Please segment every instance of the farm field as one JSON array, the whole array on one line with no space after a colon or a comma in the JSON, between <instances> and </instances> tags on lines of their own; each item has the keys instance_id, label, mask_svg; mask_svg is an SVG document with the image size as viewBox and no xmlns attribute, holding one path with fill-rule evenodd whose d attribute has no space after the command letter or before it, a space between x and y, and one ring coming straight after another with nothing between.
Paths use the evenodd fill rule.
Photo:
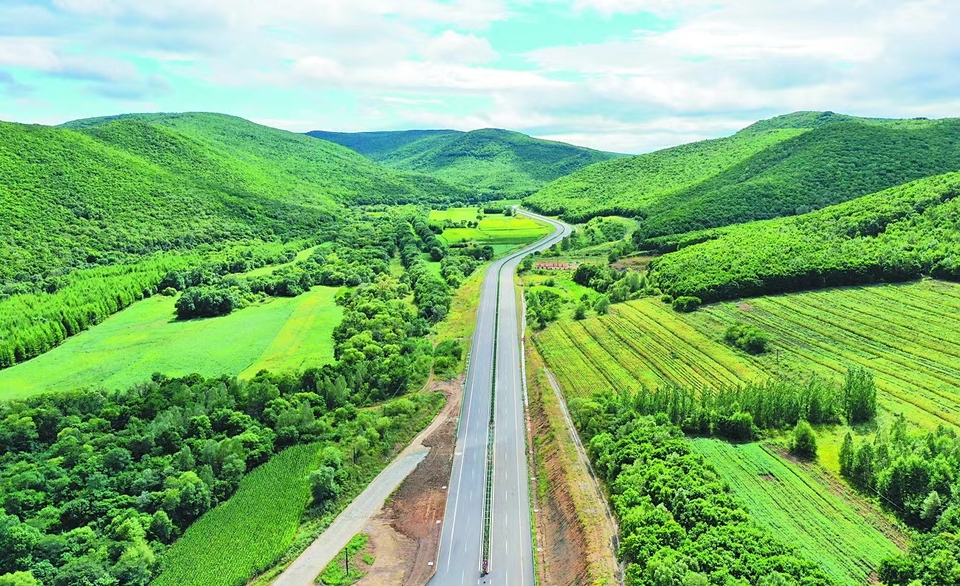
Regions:
<instances>
[{"instance_id":1,"label":"farm field","mask_svg":"<svg viewBox=\"0 0 960 586\"><path fill-rule=\"evenodd\" d=\"M609 315L579 321L563 320L534 335L534 340L548 365L558 378L568 396L585 397L605 388L619 391L658 387L673 384L696 387L714 387L748 382L763 372L744 355L698 331L668 306L657 300L649 298L611 306Z\"/></svg>"},{"instance_id":2,"label":"farm field","mask_svg":"<svg viewBox=\"0 0 960 586\"><path fill-rule=\"evenodd\" d=\"M960 330L960 285L930 280L911 284L845 288L766 297L708 305L691 314L679 314L657 299L649 298L611 306L610 315L578 322L564 320L533 336L545 358L571 396L590 395L598 389L653 387L669 384L692 386L734 384L762 376L781 375L802 378L815 374L829 380L839 380L850 365L862 366L873 372L878 390L878 402L884 412L902 414L911 422L931 429L940 424L960 426L960 342L954 333ZM739 321L755 325L773 335L770 351L758 357L733 349L722 341L725 328Z\"/></svg>"},{"instance_id":3,"label":"farm field","mask_svg":"<svg viewBox=\"0 0 960 586\"><path fill-rule=\"evenodd\" d=\"M960 426L960 341L955 334L960 328L960 285L927 279L917 283L836 289L758 298L740 302L711 305L689 316L691 323L706 335L719 338L727 325L736 321L752 323L772 334L774 351L750 360L769 373L801 374L813 372L824 377L839 378L850 364L866 367L874 374L878 390L878 403L887 412L902 413L908 420L931 429L940 424Z\"/></svg>"},{"instance_id":4,"label":"farm field","mask_svg":"<svg viewBox=\"0 0 960 586\"><path fill-rule=\"evenodd\" d=\"M196 372L208 376L226 375L248 377L263 369L277 370L294 369L331 362L333 358L332 330L340 321L343 311L333 302L337 288L316 287L296 298L270 298L267 302L212 319L175 320L174 297L155 296L139 302L107 319L101 324L69 339L60 346L36 358L0 372L0 398L22 397L46 391L62 391L86 386L119 389L147 379L155 372L177 376Z\"/></svg>"},{"instance_id":5,"label":"farm field","mask_svg":"<svg viewBox=\"0 0 960 586\"><path fill-rule=\"evenodd\" d=\"M907 540L889 522L851 491L828 479L826 474L788 461L772 452L770 448L757 443L737 445L710 439L697 439L690 442L694 450L704 456L717 470L721 478L730 485L732 494L745 505L753 518L799 549L808 558L814 560L840 584L853 586L867 584L882 559L900 553L900 549L895 542L903 544Z\"/></svg>"},{"instance_id":6,"label":"farm field","mask_svg":"<svg viewBox=\"0 0 960 586\"><path fill-rule=\"evenodd\" d=\"M475 242L482 245L508 245L513 246L530 243L550 233L550 228L546 225L526 217L508 216L497 214L486 214L476 228L446 228L440 237L449 244L460 242ZM430 212L430 221L450 220L454 222L467 221L476 221L476 208L455 208L439 211L435 210Z\"/></svg>"},{"instance_id":7,"label":"farm field","mask_svg":"<svg viewBox=\"0 0 960 586\"><path fill-rule=\"evenodd\" d=\"M322 444L308 444L288 448L243 478L237 491L228 501L207 513L189 528L163 557L161 572L153 584L157 586L231 586L244 583L255 574L269 567L291 545L310 496L307 476L318 466Z\"/></svg>"}]
</instances>

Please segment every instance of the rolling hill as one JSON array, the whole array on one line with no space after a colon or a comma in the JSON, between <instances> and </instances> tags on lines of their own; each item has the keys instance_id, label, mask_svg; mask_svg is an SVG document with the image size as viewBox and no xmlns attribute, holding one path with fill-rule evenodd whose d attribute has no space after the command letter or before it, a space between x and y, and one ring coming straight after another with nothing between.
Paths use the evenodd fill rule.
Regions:
<instances>
[{"instance_id":1,"label":"rolling hill","mask_svg":"<svg viewBox=\"0 0 960 586\"><path fill-rule=\"evenodd\" d=\"M960 274L960 172L919 180L799 216L752 222L693 235L691 241L704 240L656 259L651 265L651 277L663 291L674 296L688 295L711 301L836 286L883 282L902 282L929 276L958 281Z\"/></svg>"},{"instance_id":2,"label":"rolling hill","mask_svg":"<svg viewBox=\"0 0 960 586\"><path fill-rule=\"evenodd\" d=\"M624 214L641 218L639 235L649 237L676 234L748 221L803 213L925 177L960 170L960 120L895 120L865 119L831 113L801 112L760 122L728 138L706 141L592 166L556 181L524 201L532 208L580 222L596 215Z\"/></svg>"},{"instance_id":3,"label":"rolling hill","mask_svg":"<svg viewBox=\"0 0 960 586\"><path fill-rule=\"evenodd\" d=\"M54 272L118 261L158 250L186 249L227 240L291 238L316 235L319 226L333 224L341 205L441 201L465 193L432 177L402 173L381 166L339 145L259 125L237 118L213 114L160 114L81 120L57 128L0 123L0 238L6 243L0 250L0 285L30 281Z\"/></svg>"},{"instance_id":4,"label":"rolling hill","mask_svg":"<svg viewBox=\"0 0 960 586\"><path fill-rule=\"evenodd\" d=\"M533 193L551 181L597 162L605 161L620 156L562 143L536 139L520 133L496 129L484 129L467 132L445 130L356 133L335 133L316 131L307 134L346 146L382 164L394 169L426 174L476 192L486 199L501 197L521 197Z\"/></svg>"}]
</instances>

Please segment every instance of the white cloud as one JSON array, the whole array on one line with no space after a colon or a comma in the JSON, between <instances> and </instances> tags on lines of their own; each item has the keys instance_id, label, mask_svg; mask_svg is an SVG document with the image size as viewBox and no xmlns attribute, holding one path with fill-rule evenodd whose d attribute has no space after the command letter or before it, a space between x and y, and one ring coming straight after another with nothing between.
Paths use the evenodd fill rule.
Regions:
<instances>
[{"instance_id":1,"label":"white cloud","mask_svg":"<svg viewBox=\"0 0 960 586\"><path fill-rule=\"evenodd\" d=\"M439 36L429 40L420 51L421 56L428 60L441 62L471 64L490 62L497 58L497 54L486 39L471 35L464 35L451 30L447 30Z\"/></svg>"},{"instance_id":2,"label":"white cloud","mask_svg":"<svg viewBox=\"0 0 960 586\"><path fill-rule=\"evenodd\" d=\"M38 8L32 0L0 0L0 66L12 68L18 82L33 85L23 70L78 81L80 89L125 99L164 95L172 90L166 79L184 79L225 101L222 110L230 110L238 92L277 93L276 106L250 106L255 117L287 127L313 128L312 120L355 130L422 126L469 128L500 126L611 150L639 151L732 132L760 117L801 109L823 109L878 116L956 116L960 92L960 50L954 31L960 29L960 5L954 0L800 0L787 3L759 0L377 0L53 0L50 8ZM558 26L571 26L563 41L518 56L487 33L496 22L512 19L513 32L560 9L572 16L602 14L613 29L622 26L624 15L646 12L668 17L673 30L609 35L618 41L576 44L583 35L575 19L557 19ZM3 27L1 22L19 18L24 27Z\"/></svg>"}]
</instances>

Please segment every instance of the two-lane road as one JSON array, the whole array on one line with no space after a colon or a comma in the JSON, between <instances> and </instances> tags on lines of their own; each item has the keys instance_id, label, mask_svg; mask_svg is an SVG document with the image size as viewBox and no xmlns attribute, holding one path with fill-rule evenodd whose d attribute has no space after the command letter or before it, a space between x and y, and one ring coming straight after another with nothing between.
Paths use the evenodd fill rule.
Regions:
<instances>
[{"instance_id":1,"label":"two-lane road","mask_svg":"<svg viewBox=\"0 0 960 586\"><path fill-rule=\"evenodd\" d=\"M495 262L488 268L483 283L464 394L464 398L435 577L430 582L431 586L459 586L481 584L512 586L535 586L529 496L529 476L527 466L525 421L519 350L520 329L513 274L524 256L549 247L570 233L570 226L527 212L520 212L551 224L555 230L551 235L520 251ZM489 566L489 575L481 576L481 556L488 441L494 354L497 358L493 476ZM499 280L499 320L497 298Z\"/></svg>"}]
</instances>

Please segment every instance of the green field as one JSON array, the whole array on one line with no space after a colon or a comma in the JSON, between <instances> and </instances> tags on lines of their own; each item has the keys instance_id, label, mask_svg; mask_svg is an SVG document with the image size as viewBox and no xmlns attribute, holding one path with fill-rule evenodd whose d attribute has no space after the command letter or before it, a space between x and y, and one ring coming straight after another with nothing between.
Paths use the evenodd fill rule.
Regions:
<instances>
[{"instance_id":1,"label":"green field","mask_svg":"<svg viewBox=\"0 0 960 586\"><path fill-rule=\"evenodd\" d=\"M483 216L476 228L446 228L440 237L448 244L460 242L474 242L481 245L515 245L526 244L537 240L551 232L551 228L540 222L523 216L505 216L497 214ZM450 220L454 222L478 220L476 208L452 208L448 210L430 211L430 221L439 221Z\"/></svg>"},{"instance_id":2,"label":"green field","mask_svg":"<svg viewBox=\"0 0 960 586\"><path fill-rule=\"evenodd\" d=\"M866 367L875 375L880 406L891 413L903 413L909 421L932 428L939 424L960 426L960 343L955 335L960 327L960 285L929 280L913 284L847 288L759 298L740 303L726 303L709 306L690 316L691 322L702 331L716 335L727 324L738 320L755 324L773 335L774 352L750 360L768 372L801 373L812 371L835 379L850 364Z\"/></svg>"},{"instance_id":3,"label":"green field","mask_svg":"<svg viewBox=\"0 0 960 586\"><path fill-rule=\"evenodd\" d=\"M151 583L157 586L231 586L244 583L257 573L271 566L291 544L310 496L307 476L318 466L322 444L309 444L288 448L243 478L237 491L228 501L207 513L189 528L164 556L160 575Z\"/></svg>"},{"instance_id":4,"label":"green field","mask_svg":"<svg viewBox=\"0 0 960 586\"><path fill-rule=\"evenodd\" d=\"M875 375L881 409L891 413L902 413L912 422L932 429L941 423L960 427L960 343L955 334L960 328L960 285L931 280L911 284L845 288L767 297L711 305L691 314L679 314L652 297L613 306L610 315L578 322L565 320L534 336L539 348L570 394L584 397L601 388L621 389L676 384L690 386L734 384L769 375L805 377L813 373L831 380L840 380L849 365L864 366ZM754 357L734 349L722 342L724 330L737 320L753 324L774 335L769 353Z\"/></svg>"},{"instance_id":5,"label":"green field","mask_svg":"<svg viewBox=\"0 0 960 586\"><path fill-rule=\"evenodd\" d=\"M854 493L810 467L788 462L760 444L735 445L716 440L698 439L690 442L695 451L703 455L716 469L723 480L729 484L735 497L745 504L754 519L774 532L781 540L794 545L806 556L815 561L841 585L863 585L870 581L881 560L901 552L895 542L903 544L906 539L890 523Z\"/></svg>"},{"instance_id":6,"label":"green field","mask_svg":"<svg viewBox=\"0 0 960 586\"><path fill-rule=\"evenodd\" d=\"M534 336L534 340L549 366L560 380L569 396L587 397L605 389L621 391L651 388L674 384L694 387L732 385L753 380L761 371L744 356L698 331L666 305L650 298L612 306L609 315L580 321L562 320Z\"/></svg>"},{"instance_id":7,"label":"green field","mask_svg":"<svg viewBox=\"0 0 960 586\"><path fill-rule=\"evenodd\" d=\"M22 397L46 391L59 391L82 387L123 388L147 379L155 372L173 375L184 375L196 372L208 376L226 375L250 377L262 369L278 371L328 363L333 359L332 330L341 320L342 310L333 302L337 288L315 287L310 291L295 298L271 298L266 302L218 318L181 321L175 320L174 297L155 296L139 302L107 319L100 325L70 338L60 346L36 358L0 372L0 398Z\"/></svg>"}]
</instances>

